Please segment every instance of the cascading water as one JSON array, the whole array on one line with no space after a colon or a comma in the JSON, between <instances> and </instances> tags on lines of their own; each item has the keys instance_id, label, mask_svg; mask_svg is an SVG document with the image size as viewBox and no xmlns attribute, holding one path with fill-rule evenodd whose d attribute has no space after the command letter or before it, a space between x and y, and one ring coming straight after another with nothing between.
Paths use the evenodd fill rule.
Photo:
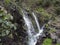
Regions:
<instances>
[{"instance_id":1,"label":"cascading water","mask_svg":"<svg viewBox=\"0 0 60 45\"><path fill-rule=\"evenodd\" d=\"M37 40L43 31L43 26L40 30L40 28L37 17L36 16L33 12L32 14L33 16L37 25L38 29L39 32L37 34L33 34L35 33L35 30L31 21L29 17L27 12L24 10L22 11L23 15L23 18L27 27L28 39L28 45L36 45L37 41Z\"/></svg>"},{"instance_id":2,"label":"cascading water","mask_svg":"<svg viewBox=\"0 0 60 45\"><path fill-rule=\"evenodd\" d=\"M43 31L43 29L44 25L40 30L40 26L37 18L35 14L32 12L32 14L36 22L38 29L39 32L35 35L35 37L39 37L39 34L40 36Z\"/></svg>"}]
</instances>

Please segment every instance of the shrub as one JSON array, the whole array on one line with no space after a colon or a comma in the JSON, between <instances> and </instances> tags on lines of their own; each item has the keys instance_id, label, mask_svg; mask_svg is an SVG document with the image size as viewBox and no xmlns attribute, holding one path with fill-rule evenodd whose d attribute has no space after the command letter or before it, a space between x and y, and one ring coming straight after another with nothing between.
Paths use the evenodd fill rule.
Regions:
<instances>
[{"instance_id":1,"label":"shrub","mask_svg":"<svg viewBox=\"0 0 60 45\"><path fill-rule=\"evenodd\" d=\"M6 10L2 9L0 11L0 31L1 35L0 36L5 36L9 34L12 29L12 28L16 29L16 26L10 21L13 20L13 16L12 16L8 13L7 15Z\"/></svg>"},{"instance_id":2,"label":"shrub","mask_svg":"<svg viewBox=\"0 0 60 45\"><path fill-rule=\"evenodd\" d=\"M51 45L52 41L52 40L48 38L43 41L43 45Z\"/></svg>"}]
</instances>

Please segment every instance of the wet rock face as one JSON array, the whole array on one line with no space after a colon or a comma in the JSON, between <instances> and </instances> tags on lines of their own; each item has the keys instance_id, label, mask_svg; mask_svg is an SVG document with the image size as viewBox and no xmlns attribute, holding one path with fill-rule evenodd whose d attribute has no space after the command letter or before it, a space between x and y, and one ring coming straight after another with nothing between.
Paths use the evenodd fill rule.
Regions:
<instances>
[{"instance_id":1,"label":"wet rock face","mask_svg":"<svg viewBox=\"0 0 60 45\"><path fill-rule=\"evenodd\" d=\"M43 42L45 38L41 37L38 39L38 40L36 45L42 45Z\"/></svg>"}]
</instances>

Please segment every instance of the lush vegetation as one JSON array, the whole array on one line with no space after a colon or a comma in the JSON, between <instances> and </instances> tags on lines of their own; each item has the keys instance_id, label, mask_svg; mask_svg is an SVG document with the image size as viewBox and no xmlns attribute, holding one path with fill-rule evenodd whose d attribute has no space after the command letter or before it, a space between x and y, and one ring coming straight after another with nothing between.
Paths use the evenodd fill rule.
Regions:
<instances>
[{"instance_id":1,"label":"lush vegetation","mask_svg":"<svg viewBox=\"0 0 60 45\"><path fill-rule=\"evenodd\" d=\"M7 44L8 45L9 45L8 42L10 43L16 43L16 45L23 45L27 43L24 42L29 39L25 39L28 38L25 36L27 36L25 28L24 30L25 26L24 28L24 22L22 18L22 16L21 9L25 9L27 12L31 13L33 10L37 15L38 13L37 18L38 16L38 20L40 24L41 25L45 24L45 30L48 30L46 32L50 34L53 33L51 34L56 33L57 30L60 30L60 27L59 27L60 24L58 24L57 23L57 22L60 23L59 19L60 21L60 0L2 0L4 1L0 0L0 37L1 37L0 41L2 42L1 45L4 44L2 45L6 45L6 44L7 43ZM52 45L52 41L51 37L47 38L49 36L44 37L46 38L43 42L42 44L45 45ZM51 22L55 22L56 23L51 24L53 23L48 24L48 20L49 21L52 20ZM32 19L33 25L35 23ZM56 43L56 45L60 45L59 43ZM6 41L7 39L7 42L5 42L3 41ZM57 36L59 35L57 34L56 34ZM30 13L29 15L31 15ZM55 25L59 25L57 26ZM12 40L14 41L11 41ZM17 43L18 41L18 44ZM21 43L23 44L20 44Z\"/></svg>"},{"instance_id":2,"label":"lush vegetation","mask_svg":"<svg viewBox=\"0 0 60 45\"><path fill-rule=\"evenodd\" d=\"M2 7L1 6L0 13L0 34L1 32L0 36L3 37L9 35L11 32L11 30L16 30L16 26L11 22L13 20L13 16L11 14L7 13L7 11Z\"/></svg>"},{"instance_id":3,"label":"lush vegetation","mask_svg":"<svg viewBox=\"0 0 60 45\"><path fill-rule=\"evenodd\" d=\"M48 38L44 40L43 45L51 45L52 44L52 40Z\"/></svg>"}]
</instances>

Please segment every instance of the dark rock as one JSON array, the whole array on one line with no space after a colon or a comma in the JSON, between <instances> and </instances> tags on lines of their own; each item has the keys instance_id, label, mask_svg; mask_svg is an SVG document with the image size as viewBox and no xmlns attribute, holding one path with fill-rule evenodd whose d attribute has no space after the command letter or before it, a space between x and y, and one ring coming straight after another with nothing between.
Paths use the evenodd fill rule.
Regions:
<instances>
[{"instance_id":1,"label":"dark rock","mask_svg":"<svg viewBox=\"0 0 60 45\"><path fill-rule=\"evenodd\" d=\"M36 45L42 45L43 42L45 38L41 37L38 39L38 40Z\"/></svg>"},{"instance_id":2,"label":"dark rock","mask_svg":"<svg viewBox=\"0 0 60 45\"><path fill-rule=\"evenodd\" d=\"M56 45L57 41L56 39L53 39L52 42L53 45Z\"/></svg>"}]
</instances>

